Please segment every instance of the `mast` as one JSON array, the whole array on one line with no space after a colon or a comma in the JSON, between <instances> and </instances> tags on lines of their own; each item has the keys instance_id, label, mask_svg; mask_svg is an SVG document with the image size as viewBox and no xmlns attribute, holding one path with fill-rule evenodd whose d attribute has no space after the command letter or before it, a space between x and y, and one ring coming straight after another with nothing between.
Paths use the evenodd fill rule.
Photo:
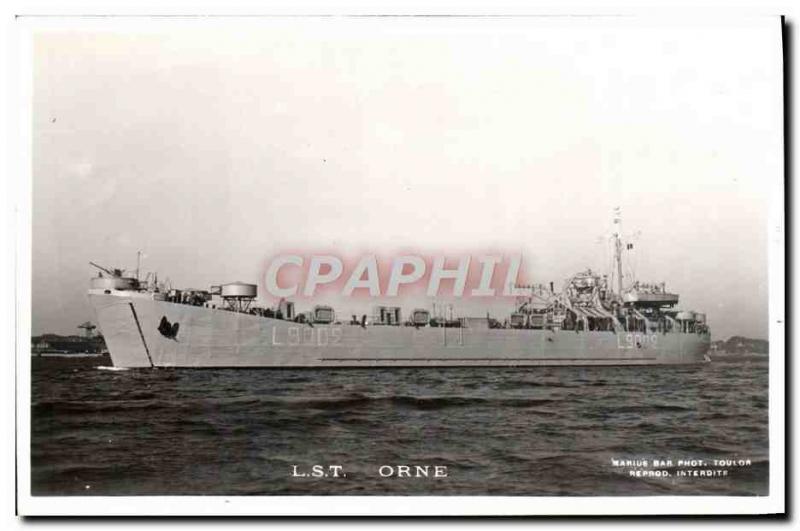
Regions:
<instances>
[{"instance_id":1,"label":"mast","mask_svg":"<svg viewBox=\"0 0 800 531\"><path fill-rule=\"evenodd\" d=\"M615 248L615 262L617 273L617 287L618 294L621 298L623 290L622 269L622 251L621 228L621 214L620 207L616 207L614 210L614 224L619 226L613 235Z\"/></svg>"},{"instance_id":2,"label":"mast","mask_svg":"<svg viewBox=\"0 0 800 531\"><path fill-rule=\"evenodd\" d=\"M141 257L142 253L141 250L137 250L137 260L136 275L136 279L139 280L140 271Z\"/></svg>"},{"instance_id":3,"label":"mast","mask_svg":"<svg viewBox=\"0 0 800 531\"><path fill-rule=\"evenodd\" d=\"M622 243L619 235L615 232L615 260L617 272L617 290L619 295L621 296L623 291L622 276Z\"/></svg>"}]
</instances>

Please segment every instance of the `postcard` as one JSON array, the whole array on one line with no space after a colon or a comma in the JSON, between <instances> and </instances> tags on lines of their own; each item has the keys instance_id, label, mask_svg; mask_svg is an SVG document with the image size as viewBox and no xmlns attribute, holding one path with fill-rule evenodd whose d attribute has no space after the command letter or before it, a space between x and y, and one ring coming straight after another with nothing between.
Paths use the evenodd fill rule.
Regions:
<instances>
[{"instance_id":1,"label":"postcard","mask_svg":"<svg viewBox=\"0 0 800 531\"><path fill-rule=\"evenodd\" d=\"M18 20L22 95L20 124L17 303L18 505L21 515L420 515L763 514L784 512L784 178L783 19L777 17L499 16L261 16L162 18L24 18Z\"/></svg>"}]
</instances>

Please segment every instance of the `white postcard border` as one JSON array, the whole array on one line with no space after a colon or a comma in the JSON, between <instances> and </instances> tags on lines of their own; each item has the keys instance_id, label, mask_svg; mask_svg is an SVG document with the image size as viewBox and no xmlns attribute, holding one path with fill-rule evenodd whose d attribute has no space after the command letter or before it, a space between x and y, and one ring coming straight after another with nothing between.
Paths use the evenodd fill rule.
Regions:
<instances>
[{"instance_id":1,"label":"white postcard border","mask_svg":"<svg viewBox=\"0 0 800 531\"><path fill-rule=\"evenodd\" d=\"M41 18L9 23L13 31L9 53L14 83L8 83L7 106L11 114L7 130L12 176L11 192L16 199L15 226L16 331L17 473L18 513L23 515L535 515L682 514L759 514L784 512L785 467L785 361L784 356L770 354L769 379L770 495L763 497L708 496L559 497L433 496L264 496L230 497L224 496L136 497L50 497L30 495L30 429L31 221L31 135L32 76L30 48L33 31L44 28L99 28L139 27L147 19L108 20ZM785 317L783 175L777 175L768 182L771 190L769 229L769 300L770 314L769 337L771 352L784 352ZM225 23L237 23L234 18Z\"/></svg>"}]
</instances>

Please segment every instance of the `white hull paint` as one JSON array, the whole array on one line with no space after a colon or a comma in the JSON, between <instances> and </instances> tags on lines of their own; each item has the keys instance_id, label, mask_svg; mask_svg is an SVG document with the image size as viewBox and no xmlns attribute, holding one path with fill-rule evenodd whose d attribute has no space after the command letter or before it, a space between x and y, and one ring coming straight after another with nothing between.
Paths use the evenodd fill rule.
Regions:
<instances>
[{"instance_id":1,"label":"white hull paint","mask_svg":"<svg viewBox=\"0 0 800 531\"><path fill-rule=\"evenodd\" d=\"M150 294L115 290L108 294L93 290L89 295L115 367L253 367L276 368L309 367L411 367L651 365L703 363L710 344L710 335L692 333L640 334L599 331L564 331L473 328L409 327L405 326L309 325L241 313L155 300ZM166 337L157 329L163 317L180 327L175 339Z\"/></svg>"}]
</instances>

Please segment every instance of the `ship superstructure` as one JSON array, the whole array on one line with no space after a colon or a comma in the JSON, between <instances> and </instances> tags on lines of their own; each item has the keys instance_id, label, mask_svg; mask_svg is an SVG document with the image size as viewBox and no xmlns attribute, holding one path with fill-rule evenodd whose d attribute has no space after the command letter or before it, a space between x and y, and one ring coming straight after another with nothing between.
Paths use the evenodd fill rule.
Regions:
<instances>
[{"instance_id":1,"label":"ship superstructure","mask_svg":"<svg viewBox=\"0 0 800 531\"><path fill-rule=\"evenodd\" d=\"M700 363L705 361L711 338L704 314L676 308L680 296L667 290L666 285L635 282L626 287L622 280L623 241L619 231L612 236L616 263L612 278L587 270L569 277L558 291L553 284L523 286L527 295L518 297L513 311L505 316L458 317L451 306L445 309L410 308L407 314L401 306L376 306L370 314L340 316L332 306L316 305L299 312L293 301L283 300L269 308L256 306L257 285L235 281L202 289L175 289L158 282L154 274L141 281L138 273L127 277L123 270L100 267L99 275L93 278L89 294L114 364L123 367L386 367L586 365L640 365Z\"/></svg>"}]
</instances>

